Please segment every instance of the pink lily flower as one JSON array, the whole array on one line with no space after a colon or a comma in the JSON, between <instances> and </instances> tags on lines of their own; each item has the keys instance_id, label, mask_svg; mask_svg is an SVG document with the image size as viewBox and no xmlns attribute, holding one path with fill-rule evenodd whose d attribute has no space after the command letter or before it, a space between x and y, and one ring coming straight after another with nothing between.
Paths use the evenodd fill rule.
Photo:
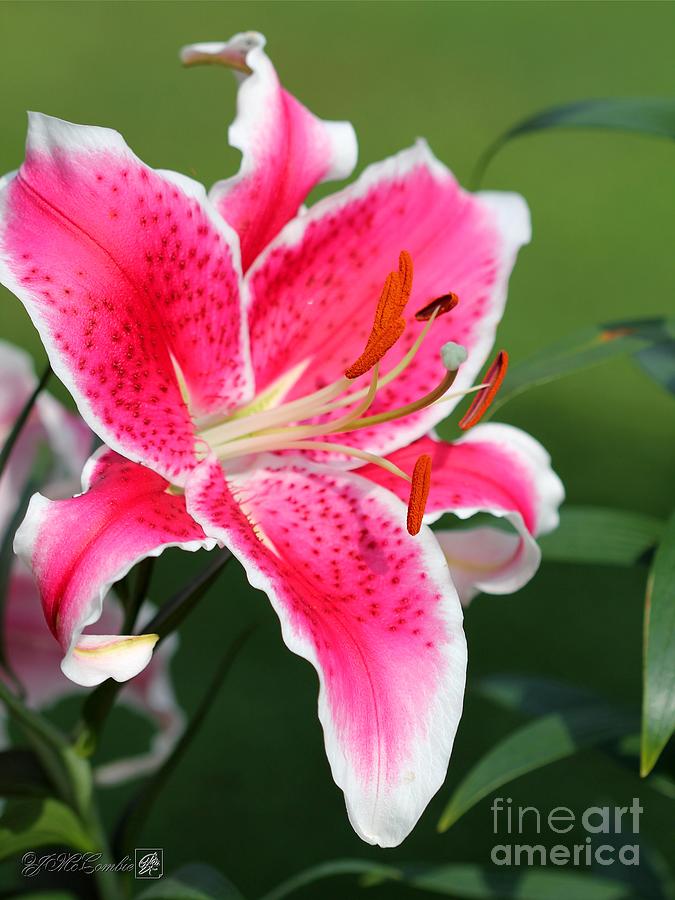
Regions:
<instances>
[{"instance_id":1,"label":"pink lily flower","mask_svg":"<svg viewBox=\"0 0 675 900\"><path fill-rule=\"evenodd\" d=\"M82 496L55 503L35 496L15 544L38 580L47 617L65 652L62 669L81 684L134 676L149 659L154 636L120 636L82 645L82 625L97 620L108 587L141 558L178 544L188 550L225 544L244 566L251 584L265 591L279 616L285 644L312 663L320 676L319 712L334 780L344 790L350 822L366 842L395 847L407 835L444 779L462 707L467 662L461 607L443 552L422 516L451 512L466 516L483 509L511 519L520 529L512 566L531 575L535 532L554 526L562 491L545 452L534 440L507 426L480 426L452 446L426 436L472 386L493 343L517 249L530 239L529 210L517 194L466 194L423 142L365 170L355 183L305 210L300 205L314 184L347 176L355 165L356 145L351 125L319 120L281 87L260 35L248 32L225 43L186 47L185 62L214 61L233 68L239 81L238 110L229 141L243 153L240 171L210 191L183 175L150 169L135 156L116 132L31 114L25 163L0 192L0 279L22 300L40 333L55 371L72 393L84 418L110 448L96 454L86 468ZM490 372L464 424L476 421L503 372L503 355Z\"/></svg>"},{"instance_id":2,"label":"pink lily flower","mask_svg":"<svg viewBox=\"0 0 675 900\"><path fill-rule=\"evenodd\" d=\"M40 447L49 446L53 460L46 492L50 498L69 496L77 487L79 474L91 451L93 434L79 416L70 413L48 393L43 391L10 456L9 463L0 480L0 540L4 537L26 488ZM25 690L27 703L34 708L46 707L83 689L58 671L62 652L47 629L35 580L21 561L15 559L11 569L2 625L9 666ZM98 783L112 784L153 770L172 749L184 726L184 716L176 701L169 673L169 663L178 643L176 635L171 635L151 662L122 695L122 702L151 719L157 728L149 751L101 766L95 771ZM0 444L4 441L37 382L29 355L5 342L0 340ZM97 626L113 634L119 631L122 621L122 611L115 598L110 597ZM8 743L3 715L0 709L0 747ZM147 603L143 614L150 614Z\"/></svg>"}]
</instances>

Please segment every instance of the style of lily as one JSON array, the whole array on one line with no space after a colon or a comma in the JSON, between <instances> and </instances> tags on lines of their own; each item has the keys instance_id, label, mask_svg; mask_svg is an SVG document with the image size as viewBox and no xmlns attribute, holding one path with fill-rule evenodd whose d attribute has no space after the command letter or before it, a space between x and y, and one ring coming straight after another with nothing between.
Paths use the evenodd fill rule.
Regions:
<instances>
[{"instance_id":1,"label":"style of lily","mask_svg":"<svg viewBox=\"0 0 675 900\"><path fill-rule=\"evenodd\" d=\"M67 496L77 489L79 475L92 447L93 435L80 417L69 412L46 391L41 391L29 419L11 453L7 467L0 480L0 541L5 542L10 524L34 474L36 462L42 449L49 448L50 462L47 486L43 489L50 498ZM25 693L25 701L33 708L49 707L61 699L84 690L59 671L61 652L46 626L35 581L22 562L15 558L11 567L2 619L3 639L10 669ZM99 766L95 774L99 783L113 784L155 769L172 749L184 726L184 716L176 701L169 673L169 661L177 645L177 635L171 635L141 674L134 679L120 701L153 721L156 731L149 751ZM0 442L4 443L20 411L38 384L29 355L5 342L0 340ZM115 597L109 597L98 625L113 633L122 625L122 610ZM5 723L0 709L0 746L6 744Z\"/></svg>"},{"instance_id":2,"label":"style of lily","mask_svg":"<svg viewBox=\"0 0 675 900\"><path fill-rule=\"evenodd\" d=\"M465 518L481 510L512 520L519 535L504 578L474 582L496 592L514 589L533 573L538 557L533 534L555 527L562 489L540 444L514 428L492 424L475 427L453 445L428 435L472 387L493 344L517 250L531 237L528 209L520 196L504 193L467 194L422 141L365 171L355 183L306 209L300 204L320 181L347 177L357 161L352 126L318 119L281 87L260 35L248 32L222 44L195 45L182 51L185 63L218 62L233 69L239 81L238 107L229 142L243 153L240 171L210 191L183 175L150 169L135 156L116 132L31 114L25 163L2 184L0 206L0 279L22 300L44 342L54 370L71 392L84 419L106 444L86 465L81 496L56 503L34 496L15 546L37 578L48 622L64 650L63 671L81 684L133 677L150 659L155 635L81 637L82 626L97 621L107 588L140 559L174 545L191 550L225 544L244 567L251 585L268 593L289 649L311 661L319 675L319 715L334 779L344 792L350 821L364 841L394 847L407 835L444 779L462 707L467 662L461 607L443 552L427 523L447 511ZM498 355L462 423L476 422L504 374L505 354Z\"/></svg>"}]
</instances>

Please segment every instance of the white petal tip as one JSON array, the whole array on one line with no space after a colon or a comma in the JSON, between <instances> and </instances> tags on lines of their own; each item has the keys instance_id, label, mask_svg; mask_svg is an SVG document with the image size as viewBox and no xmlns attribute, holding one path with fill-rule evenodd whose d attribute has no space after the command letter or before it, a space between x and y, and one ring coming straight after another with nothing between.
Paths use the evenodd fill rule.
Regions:
<instances>
[{"instance_id":1,"label":"white petal tip","mask_svg":"<svg viewBox=\"0 0 675 900\"><path fill-rule=\"evenodd\" d=\"M201 64L218 64L248 73L252 72L252 66L247 56L250 52L256 50L263 50L266 42L265 37L258 32L250 31L235 35L228 42L204 42L187 45L180 49L179 55L181 62L187 66Z\"/></svg>"},{"instance_id":2,"label":"white petal tip","mask_svg":"<svg viewBox=\"0 0 675 900\"><path fill-rule=\"evenodd\" d=\"M509 245L516 249L530 243L532 236L532 228L530 211L526 201L520 194L514 192L480 191L477 196L492 210L498 228L507 238Z\"/></svg>"},{"instance_id":3,"label":"white petal tip","mask_svg":"<svg viewBox=\"0 0 675 900\"><path fill-rule=\"evenodd\" d=\"M356 165L358 157L358 144L355 131L351 123L344 121L324 121L324 125L328 133L331 146L333 150L333 157L331 165L323 180L338 180L350 177Z\"/></svg>"},{"instance_id":4,"label":"white petal tip","mask_svg":"<svg viewBox=\"0 0 675 900\"><path fill-rule=\"evenodd\" d=\"M121 683L136 676L147 666L150 661L154 647L159 639L157 633L133 636L101 635L83 635L77 644L61 663L62 672L72 681L86 687L96 686L110 677Z\"/></svg>"}]
</instances>

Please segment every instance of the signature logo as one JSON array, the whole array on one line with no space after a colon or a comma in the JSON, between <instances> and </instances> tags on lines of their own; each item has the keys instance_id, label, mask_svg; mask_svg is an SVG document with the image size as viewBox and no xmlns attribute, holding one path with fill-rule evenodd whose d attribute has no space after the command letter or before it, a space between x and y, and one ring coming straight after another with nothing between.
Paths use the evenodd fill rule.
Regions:
<instances>
[{"instance_id":1,"label":"signature logo","mask_svg":"<svg viewBox=\"0 0 675 900\"><path fill-rule=\"evenodd\" d=\"M45 872L53 873L58 872L82 872L88 875L92 875L101 872L130 872L135 869L130 857L126 856L117 863L102 863L102 853L58 852L38 855L35 851L28 851L22 857L22 863L21 874L25 877L34 877L39 874Z\"/></svg>"},{"instance_id":2,"label":"signature logo","mask_svg":"<svg viewBox=\"0 0 675 900\"><path fill-rule=\"evenodd\" d=\"M158 879L162 877L163 873L163 849L157 848L135 848L135 879Z\"/></svg>"}]
</instances>

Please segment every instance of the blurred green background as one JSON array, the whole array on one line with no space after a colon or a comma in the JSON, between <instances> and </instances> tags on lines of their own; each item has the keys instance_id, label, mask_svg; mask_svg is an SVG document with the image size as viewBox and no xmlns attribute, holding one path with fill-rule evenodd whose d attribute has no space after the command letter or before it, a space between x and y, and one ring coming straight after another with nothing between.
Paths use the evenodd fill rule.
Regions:
<instances>
[{"instance_id":1,"label":"blurred green background","mask_svg":"<svg viewBox=\"0 0 675 900\"><path fill-rule=\"evenodd\" d=\"M239 30L260 29L285 85L321 117L352 120L360 141L359 169L423 136L464 183L482 149L509 125L540 108L587 97L671 95L675 87L674 3L214 2L24 3L0 3L0 171L11 171L22 162L26 109L35 109L77 122L113 126L148 164L187 172L207 184L236 170L238 155L226 146L226 128L234 112L233 77L218 69L181 70L177 48L191 41L224 39ZM174 670L179 697L187 710L194 708L227 644L247 622L259 625L213 708L209 719L144 829L143 846L164 848L167 869L195 859L215 864L246 892L260 892L301 867L342 855L385 860L488 861L493 839L488 799L444 835L435 834L435 823L452 786L476 758L517 721L469 694L447 782L407 843L394 851L377 851L361 843L349 829L341 795L331 779L315 714L317 681L309 666L286 651L265 596L250 591L233 563L184 628ZM486 172L485 187L521 191L532 208L534 238L518 260L498 341L516 360L589 323L673 312L675 149L669 141L599 132L552 132L510 143ZM479 597L467 613L471 679L502 670L550 675L589 685L621 701L639 703L642 604L646 571L548 564L528 587L511 598ZM674 400L625 359L529 392L502 409L498 417L531 431L550 451L571 502L632 509L665 517L674 504ZM501 793L516 803L583 808L601 802L624 803L641 796L647 839L672 855L673 817L664 798L606 757L590 752L521 780ZM2 291L2 337L30 349L41 369L44 354L21 304ZM167 554L157 570L151 595L157 603L206 560ZM131 715L117 715L105 752L147 736ZM351 897L357 888L343 881L306 889L303 897ZM105 796L110 818L131 792L126 788ZM0 868L5 884L20 882L12 862ZM372 896L409 896L405 888L372 889Z\"/></svg>"}]
</instances>

